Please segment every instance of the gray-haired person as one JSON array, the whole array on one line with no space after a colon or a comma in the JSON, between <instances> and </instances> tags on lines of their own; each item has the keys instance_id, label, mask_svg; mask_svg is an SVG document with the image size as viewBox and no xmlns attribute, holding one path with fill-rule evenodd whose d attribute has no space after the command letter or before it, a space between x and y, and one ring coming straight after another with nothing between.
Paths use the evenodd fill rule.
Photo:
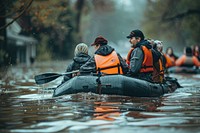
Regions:
<instances>
[{"instance_id":1,"label":"gray-haired person","mask_svg":"<svg viewBox=\"0 0 200 133\"><path fill-rule=\"evenodd\" d=\"M74 70L79 70L81 66L87 62L90 58L90 56L88 54L88 46L84 43L79 43L75 48L74 52L74 56L73 60L67 67L66 72L70 72ZM65 82L75 76L73 75L75 74L68 74L70 75L65 75L61 84Z\"/></svg>"}]
</instances>

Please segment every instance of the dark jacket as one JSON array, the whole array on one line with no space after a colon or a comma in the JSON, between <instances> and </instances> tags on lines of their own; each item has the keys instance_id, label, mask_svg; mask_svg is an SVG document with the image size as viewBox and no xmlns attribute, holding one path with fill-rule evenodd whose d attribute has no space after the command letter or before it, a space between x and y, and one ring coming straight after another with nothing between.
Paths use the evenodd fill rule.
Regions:
<instances>
[{"instance_id":1,"label":"dark jacket","mask_svg":"<svg viewBox=\"0 0 200 133\"><path fill-rule=\"evenodd\" d=\"M92 57L91 57L89 61L85 63L82 67L81 65L80 72L80 73L84 75L85 74L95 73L97 72L96 69L96 64L94 56ZM110 54L114 51L114 48L110 47L112 46L107 45L103 45L99 47L95 53L96 54L104 56L106 56ZM117 53L120 63L120 64L122 68L123 73L126 74L128 70L128 67L126 63L122 58L119 53Z\"/></svg>"},{"instance_id":2,"label":"dark jacket","mask_svg":"<svg viewBox=\"0 0 200 133\"><path fill-rule=\"evenodd\" d=\"M144 58L144 54L142 50L141 46L144 46L148 48L148 49L152 49L152 46L149 41L145 40L143 40L136 44L136 45L134 49L131 54L130 65L130 69L127 75L133 77L146 80L152 82L152 75L151 71L150 73L140 73L140 68L141 70L143 60ZM155 58L157 60L160 58L156 56L160 56L159 55L156 55L157 54L159 53L155 52L154 50L155 54L155 56L153 53L153 58Z\"/></svg>"},{"instance_id":3,"label":"dark jacket","mask_svg":"<svg viewBox=\"0 0 200 133\"><path fill-rule=\"evenodd\" d=\"M87 62L90 58L90 56L89 55L84 53L81 53L79 54L73 58L73 60L67 67L66 72L70 72L75 70L79 70L81 66ZM63 83L72 78L72 74L68 74L70 75L65 75L62 82Z\"/></svg>"}]
</instances>

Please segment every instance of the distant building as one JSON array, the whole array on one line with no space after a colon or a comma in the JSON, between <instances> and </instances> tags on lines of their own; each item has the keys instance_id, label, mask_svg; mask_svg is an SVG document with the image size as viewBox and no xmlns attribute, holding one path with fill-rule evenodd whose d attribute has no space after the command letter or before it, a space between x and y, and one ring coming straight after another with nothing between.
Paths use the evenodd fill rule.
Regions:
<instances>
[{"instance_id":1,"label":"distant building","mask_svg":"<svg viewBox=\"0 0 200 133\"><path fill-rule=\"evenodd\" d=\"M16 21L7 27L7 42L9 47L9 51L12 52L11 55L11 57L14 63L18 64L24 64L28 66L34 62L36 55L36 45L38 42L35 38L27 36L21 35L20 34L22 28ZM6 19L7 23L13 20L11 19Z\"/></svg>"}]
</instances>

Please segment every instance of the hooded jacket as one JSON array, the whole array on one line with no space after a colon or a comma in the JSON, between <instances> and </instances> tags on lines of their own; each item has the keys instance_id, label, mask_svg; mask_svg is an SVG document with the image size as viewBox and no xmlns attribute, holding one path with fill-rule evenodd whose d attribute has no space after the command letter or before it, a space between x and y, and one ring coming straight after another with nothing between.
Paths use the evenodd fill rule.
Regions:
<instances>
[{"instance_id":1,"label":"hooded jacket","mask_svg":"<svg viewBox=\"0 0 200 133\"><path fill-rule=\"evenodd\" d=\"M98 72L95 70L97 70L96 66L95 57L93 57L95 56L91 57L91 59L82 66L81 65L80 72L81 74L85 74L94 73ZM101 55L102 56L106 56L111 54L114 50L115 49L108 45L103 45L99 47L100 48L96 50L95 54ZM126 63L122 58L119 53L117 53L118 59L119 57L120 64L122 68L123 73L126 74L128 70L128 67Z\"/></svg>"},{"instance_id":2,"label":"hooded jacket","mask_svg":"<svg viewBox=\"0 0 200 133\"><path fill-rule=\"evenodd\" d=\"M80 54L76 54L78 55L74 57L72 62L67 66L66 72L70 72L75 70L79 70L81 66L87 62L91 57L87 54L83 53L78 53ZM70 75L65 75L63 79L62 83L67 81L68 80L72 78L72 74L68 74Z\"/></svg>"}]
</instances>

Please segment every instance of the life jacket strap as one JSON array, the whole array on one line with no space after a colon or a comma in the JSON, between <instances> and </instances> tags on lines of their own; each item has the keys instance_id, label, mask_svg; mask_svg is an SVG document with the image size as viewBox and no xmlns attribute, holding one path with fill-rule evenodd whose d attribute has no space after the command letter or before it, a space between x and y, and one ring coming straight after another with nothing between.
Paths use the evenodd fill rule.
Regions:
<instances>
[{"instance_id":1,"label":"life jacket strap","mask_svg":"<svg viewBox=\"0 0 200 133\"><path fill-rule=\"evenodd\" d=\"M153 66L149 66L143 65L145 66L140 67L145 69L148 68L153 68Z\"/></svg>"},{"instance_id":2,"label":"life jacket strap","mask_svg":"<svg viewBox=\"0 0 200 133\"><path fill-rule=\"evenodd\" d=\"M99 71L99 72L103 70L109 69L117 67L118 69L118 74L120 74L120 66L122 65L118 64L117 65L105 67L103 68L98 68L97 71Z\"/></svg>"}]
</instances>

